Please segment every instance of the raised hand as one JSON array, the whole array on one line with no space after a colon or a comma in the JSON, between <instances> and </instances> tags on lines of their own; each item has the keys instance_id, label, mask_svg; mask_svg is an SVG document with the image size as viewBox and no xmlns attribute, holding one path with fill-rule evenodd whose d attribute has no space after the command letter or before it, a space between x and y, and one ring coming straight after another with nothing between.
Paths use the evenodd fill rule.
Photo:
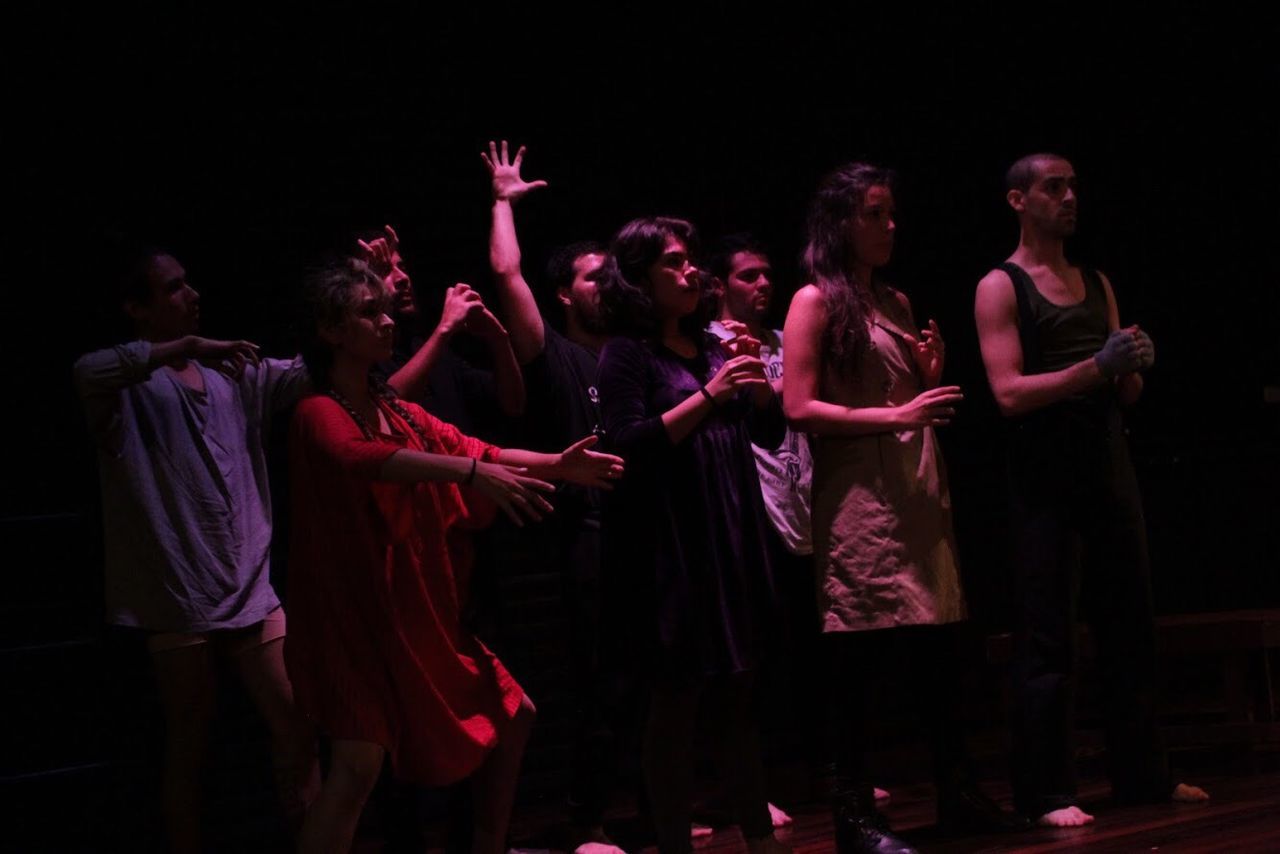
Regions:
<instances>
[{"instance_id":1,"label":"raised hand","mask_svg":"<svg viewBox=\"0 0 1280 854\"><path fill-rule=\"evenodd\" d=\"M490 340L507 337L508 333L506 329L485 305L479 293L463 282L447 289L439 328L445 335L451 335L462 329L486 340Z\"/></svg>"},{"instance_id":2,"label":"raised hand","mask_svg":"<svg viewBox=\"0 0 1280 854\"><path fill-rule=\"evenodd\" d=\"M187 356L234 379L238 379L242 376L246 366L250 364L256 366L260 363L259 346L246 340L225 341L192 336L187 351Z\"/></svg>"},{"instance_id":3,"label":"raised hand","mask_svg":"<svg viewBox=\"0 0 1280 854\"><path fill-rule=\"evenodd\" d=\"M712 378L706 384L707 391L717 403L721 403L736 394L739 389L769 385L763 361L755 356L741 355L727 360Z\"/></svg>"},{"instance_id":4,"label":"raised hand","mask_svg":"<svg viewBox=\"0 0 1280 854\"><path fill-rule=\"evenodd\" d=\"M922 330L918 339L908 334L905 338L912 350L912 354L923 379L923 384L928 388L936 386L941 379L945 358L945 345L936 322L930 318L927 328Z\"/></svg>"},{"instance_id":5,"label":"raised hand","mask_svg":"<svg viewBox=\"0 0 1280 854\"><path fill-rule=\"evenodd\" d=\"M554 485L526 475L528 469L481 461L476 463L475 473L470 486L493 502L519 527L523 526L525 518L534 521L540 521L545 513L554 511L551 505L540 493L554 493Z\"/></svg>"},{"instance_id":6,"label":"raised hand","mask_svg":"<svg viewBox=\"0 0 1280 854\"><path fill-rule=\"evenodd\" d=\"M742 355L756 357L760 355L761 342L750 335L748 328L743 322L731 320L723 320L720 325L734 337L721 341L721 346L729 356L734 357Z\"/></svg>"},{"instance_id":7,"label":"raised hand","mask_svg":"<svg viewBox=\"0 0 1280 854\"><path fill-rule=\"evenodd\" d=\"M898 407L899 423L903 428L918 427L938 427L948 425L955 412L955 407L964 399L959 386L941 386L923 392L908 403Z\"/></svg>"},{"instance_id":8,"label":"raised hand","mask_svg":"<svg viewBox=\"0 0 1280 854\"><path fill-rule=\"evenodd\" d=\"M560 459L556 467L556 475L569 482L584 486L608 490L612 489L611 482L621 477L624 471L624 460L618 456L600 453L588 450L598 442L598 437L593 435L585 438L571 445L560 454Z\"/></svg>"},{"instance_id":9,"label":"raised hand","mask_svg":"<svg viewBox=\"0 0 1280 854\"><path fill-rule=\"evenodd\" d=\"M520 176L520 169L526 149L523 145L517 150L514 160L509 160L507 140L501 140L501 148L493 141L489 141L489 153L480 152L481 157L489 171L494 200L515 202L532 190L547 186L547 182L543 180L528 182Z\"/></svg>"},{"instance_id":10,"label":"raised hand","mask_svg":"<svg viewBox=\"0 0 1280 854\"><path fill-rule=\"evenodd\" d=\"M361 239L357 239L361 260L365 261L376 275L385 280L391 275L394 264L394 255L398 251L399 241L398 236L393 228L389 225L384 225L384 236L376 238L368 242Z\"/></svg>"}]
</instances>

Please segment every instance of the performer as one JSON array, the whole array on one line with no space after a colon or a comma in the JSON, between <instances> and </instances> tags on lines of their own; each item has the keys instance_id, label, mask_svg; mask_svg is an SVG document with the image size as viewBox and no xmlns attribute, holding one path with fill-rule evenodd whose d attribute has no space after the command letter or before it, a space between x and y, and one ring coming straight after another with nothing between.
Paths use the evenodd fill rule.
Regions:
<instances>
[{"instance_id":1,"label":"performer","mask_svg":"<svg viewBox=\"0 0 1280 854\"><path fill-rule=\"evenodd\" d=\"M371 376L373 366L390 358L393 340L390 300L381 280L361 262L353 260L317 272L310 285L303 354L318 393L298 404L290 445L294 499L290 586L294 628L285 655L301 706L333 741L331 770L302 830L303 851L345 851L350 846L359 814L387 755L398 777L434 786L471 776L475 785L475 851L503 851L521 754L532 722L533 706L498 660L459 624L471 554L466 532L487 523L494 503L516 522L539 519L552 507L541 494L554 488L541 478L561 478L600 489L622 473L621 459L587 450L597 440L592 436L555 455L499 449L464 435L397 396Z\"/></svg>"},{"instance_id":2,"label":"performer","mask_svg":"<svg viewBox=\"0 0 1280 854\"><path fill-rule=\"evenodd\" d=\"M563 334L544 319L524 274L512 207L530 191L546 186L546 181L526 181L520 176L525 147L520 147L512 158L505 140L480 155L491 178L492 202L490 256L501 315L510 331L512 347L524 371L533 417L526 424L532 447L542 450L561 447L601 432L595 377L598 354L605 340L595 282L605 258L604 247L590 242L574 243L554 253L545 276L563 310ZM602 825L613 786L615 735L605 708L608 682L600 666L601 492L568 485L557 491L557 513L546 528L552 560L562 574L575 709L573 770L569 794L568 847L582 854L619 854Z\"/></svg>"},{"instance_id":3,"label":"performer","mask_svg":"<svg viewBox=\"0 0 1280 854\"><path fill-rule=\"evenodd\" d=\"M509 421L524 414L525 388L507 331L485 305L480 294L464 282L445 289L441 317L431 329L404 264L397 232L388 224L381 235L357 240L360 256L381 279L392 298L392 319L396 323L392 358L376 369L401 399L418 403L432 414L469 434L493 437L501 433ZM475 367L455 351L451 343L464 331L480 339L489 351L492 370Z\"/></svg>"},{"instance_id":4,"label":"performer","mask_svg":"<svg viewBox=\"0 0 1280 854\"><path fill-rule=\"evenodd\" d=\"M296 708L282 658L286 618L268 578L272 520L265 451L271 415L292 405L308 385L302 362L261 359L254 343L199 338L200 299L177 258L152 248L137 254L123 279L122 303L136 330L136 341L84 355L75 363L74 376L97 448L104 519L106 619L109 623L145 631L164 711L163 812L171 851L200 852L200 778L215 701L215 657L229 659L270 728L278 794L290 822L298 823L319 782L313 732Z\"/></svg>"},{"instance_id":5,"label":"performer","mask_svg":"<svg viewBox=\"0 0 1280 854\"><path fill-rule=\"evenodd\" d=\"M1008 260L979 281L974 313L987 375L998 404L1010 427L1008 448L1018 615L1015 673L1015 791L1018 808L1047 826L1076 826L1094 820L1079 807L1072 757L1077 589L1098 606L1090 615L1099 647L1099 661L1108 691L1108 756L1114 791L1120 801L1203 801L1209 796L1200 788L1172 782L1155 718L1156 656L1147 549L1141 503L1122 428L1119 405L1134 403L1142 391L1142 372L1154 363L1154 344L1138 326L1121 327L1114 293L1105 274L1067 262L1063 243L1076 229L1078 203L1073 165L1055 154L1034 154L1016 161L1007 174L1007 200L1021 224L1019 244Z\"/></svg>"},{"instance_id":6,"label":"performer","mask_svg":"<svg viewBox=\"0 0 1280 854\"><path fill-rule=\"evenodd\" d=\"M657 832L659 851L690 851L695 719L702 698L718 703L714 723L724 748L720 768L734 800L743 834L751 851L788 850L774 838L765 796L756 727L750 709L757 633L775 598L763 531L767 524L750 444L775 448L783 437L783 416L758 354L759 342L743 334L724 346L706 331L710 296L690 258L696 247L693 225L676 218L647 218L627 223L615 238L598 286L606 328L613 335L601 351L598 380L605 434L611 446L628 456L628 476L607 503L604 531L609 638L613 651L648 678L650 698L641 763Z\"/></svg>"},{"instance_id":7,"label":"performer","mask_svg":"<svg viewBox=\"0 0 1280 854\"><path fill-rule=\"evenodd\" d=\"M906 295L881 281L874 271L890 261L896 229L892 173L862 162L838 168L822 182L811 205L803 261L810 282L795 294L785 325L784 407L793 426L811 434L813 454L813 537L822 628L832 667L831 750L835 773L833 799L838 849L848 851L910 851L910 846L891 834L876 809L866 761L867 699L877 666L887 659L912 673L933 749L940 824L1001 830L1019 825L980 792L969 774L954 698L962 693L953 626L967 617L953 537L946 473L934 429L948 424L962 398L959 387L940 385L946 349L936 322L919 330Z\"/></svg>"}]
</instances>

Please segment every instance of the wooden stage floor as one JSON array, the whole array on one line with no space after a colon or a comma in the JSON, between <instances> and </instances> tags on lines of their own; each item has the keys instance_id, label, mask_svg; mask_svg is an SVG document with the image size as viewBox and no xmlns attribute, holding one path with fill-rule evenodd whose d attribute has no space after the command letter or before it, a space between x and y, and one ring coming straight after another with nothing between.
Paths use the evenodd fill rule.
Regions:
<instances>
[{"instance_id":1,"label":"wooden stage floor","mask_svg":"<svg viewBox=\"0 0 1280 854\"><path fill-rule=\"evenodd\" d=\"M894 789L886 811L895 830L926 854L958 854L962 852L1047 852L1086 851L1096 854L1107 852L1280 852L1280 773L1271 771L1233 776L1195 776L1191 781L1204 786L1214 796L1208 804L1175 804L1117 808L1107 804L1108 788L1102 781L1082 786L1083 805L1096 816L1096 823L1081 829L1036 829L1022 834L957 837L940 835L935 826L931 786L923 785ZM829 812L818 803L789 808L796 824L779 835L792 846L797 854L823 854L834 851ZM736 827L718 829L712 837L694 844L698 854L719 854L746 850ZM525 850L549 851L545 836L540 840L531 816L517 817L517 841L523 829ZM985 790L1007 807L1010 801L1007 785L984 784Z\"/></svg>"}]
</instances>

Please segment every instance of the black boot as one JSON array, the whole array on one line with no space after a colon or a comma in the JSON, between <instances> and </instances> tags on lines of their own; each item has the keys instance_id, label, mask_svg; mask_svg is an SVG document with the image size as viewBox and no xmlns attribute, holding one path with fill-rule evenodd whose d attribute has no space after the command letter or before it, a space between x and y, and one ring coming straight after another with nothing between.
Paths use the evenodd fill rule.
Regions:
<instances>
[{"instance_id":1,"label":"black boot","mask_svg":"<svg viewBox=\"0 0 1280 854\"><path fill-rule=\"evenodd\" d=\"M1023 815L1003 809L993 801L971 780L961 781L951 781L947 786L939 786L938 805L938 826L946 832L990 833L1026 831L1032 827L1032 822Z\"/></svg>"},{"instance_id":2,"label":"black boot","mask_svg":"<svg viewBox=\"0 0 1280 854\"><path fill-rule=\"evenodd\" d=\"M837 854L917 854L916 849L890 832L888 820L874 808L874 795L869 786L864 795L842 797L833 805L833 817Z\"/></svg>"}]
</instances>

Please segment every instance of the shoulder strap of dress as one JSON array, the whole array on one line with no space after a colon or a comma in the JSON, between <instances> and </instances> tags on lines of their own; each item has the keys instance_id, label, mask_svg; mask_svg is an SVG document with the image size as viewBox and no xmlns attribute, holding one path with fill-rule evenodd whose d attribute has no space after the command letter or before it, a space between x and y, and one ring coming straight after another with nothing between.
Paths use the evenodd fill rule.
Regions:
<instances>
[{"instance_id":1,"label":"shoulder strap of dress","mask_svg":"<svg viewBox=\"0 0 1280 854\"><path fill-rule=\"evenodd\" d=\"M1007 261L1000 264L998 268L1009 276L1012 282L1016 300L1019 320L1019 335L1022 352L1024 373L1038 373L1041 369L1041 361L1039 343L1034 333L1036 326L1034 314L1031 307L1031 291L1036 286L1029 275L1020 265Z\"/></svg>"}]
</instances>

